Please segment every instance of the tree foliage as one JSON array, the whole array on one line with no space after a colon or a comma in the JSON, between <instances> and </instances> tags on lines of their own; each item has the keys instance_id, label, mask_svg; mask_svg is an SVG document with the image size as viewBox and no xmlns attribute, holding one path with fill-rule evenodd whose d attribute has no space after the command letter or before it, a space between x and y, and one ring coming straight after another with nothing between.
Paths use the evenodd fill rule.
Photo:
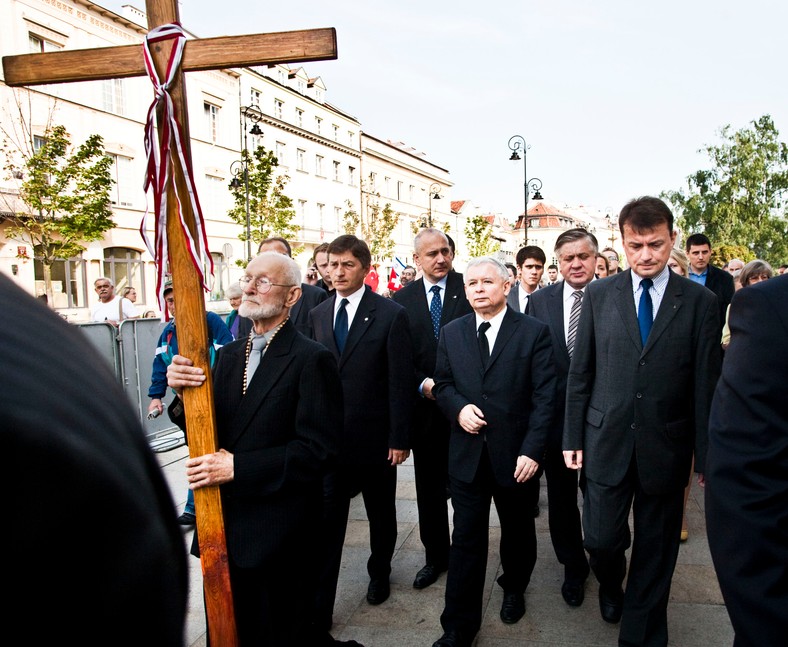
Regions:
<instances>
[{"instance_id":1,"label":"tree foliage","mask_svg":"<svg viewBox=\"0 0 788 647\"><path fill-rule=\"evenodd\" d=\"M472 258L487 256L499 250L501 242L492 240L492 224L482 215L477 215L467 220L464 231L468 248L469 257Z\"/></svg>"},{"instance_id":2,"label":"tree foliage","mask_svg":"<svg viewBox=\"0 0 788 647\"><path fill-rule=\"evenodd\" d=\"M351 202L347 200L347 209L344 215L343 228L346 234L353 234L366 241L369 247L374 262L380 262L392 258L395 246L393 234L400 216L392 209L390 202L380 207L380 193L364 193L366 205L366 212L363 216L354 209Z\"/></svg>"},{"instance_id":3,"label":"tree foliage","mask_svg":"<svg viewBox=\"0 0 788 647\"><path fill-rule=\"evenodd\" d=\"M296 216L292 199L285 194L285 188L290 178L285 174L274 175L278 165L278 159L272 151L268 151L262 146L258 146L251 154L245 148L241 153L241 162L248 171L249 211L250 237L255 246L265 239L276 236L291 240L298 234L298 225L294 222ZM229 217L243 228L238 238L246 243L247 238L246 221L246 186L243 174L239 176L240 186L230 188L234 201L234 206L228 213ZM245 265L247 260L241 260L241 264ZM300 250L294 249L294 254Z\"/></svg>"},{"instance_id":4,"label":"tree foliage","mask_svg":"<svg viewBox=\"0 0 788 647\"><path fill-rule=\"evenodd\" d=\"M86 249L82 243L101 240L105 232L115 226L112 216L110 190L113 181L111 174L112 159L105 153L102 136L92 135L75 150L71 146L70 136L63 125L54 125L43 134L43 144L35 151L32 139L24 142L14 141L4 129L2 147L6 179L18 182L18 199L25 208L24 212L15 207L11 217L12 225L5 231L10 238L29 244L42 260L47 294L52 301L51 266L57 260L77 256Z\"/></svg>"},{"instance_id":5,"label":"tree foliage","mask_svg":"<svg viewBox=\"0 0 788 647\"><path fill-rule=\"evenodd\" d=\"M729 245L748 250L748 254L740 254L741 259L757 257L778 264L788 259L788 224L786 199L788 187L788 146L779 140L779 134L770 115L765 115L736 132L727 124L720 131L722 142L716 145L708 145L699 151L707 154L711 163L710 168L698 171L687 178L687 188L663 192L662 196L674 206L678 215L678 224L686 235L703 231L710 239L714 246Z\"/></svg>"}]
</instances>

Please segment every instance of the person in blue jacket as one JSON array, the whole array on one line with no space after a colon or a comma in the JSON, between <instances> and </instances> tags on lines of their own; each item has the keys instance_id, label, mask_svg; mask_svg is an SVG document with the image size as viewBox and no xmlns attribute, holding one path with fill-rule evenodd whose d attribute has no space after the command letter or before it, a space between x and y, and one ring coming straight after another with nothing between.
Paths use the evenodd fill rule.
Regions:
<instances>
[{"instance_id":1,"label":"person in blue jacket","mask_svg":"<svg viewBox=\"0 0 788 647\"><path fill-rule=\"evenodd\" d=\"M163 400L167 390L167 368L178 351L176 328L174 291L172 285L168 284L164 291L164 298L171 317L170 321L164 327L158 341L153 362L151 384L148 392L151 402L148 408L148 414L160 415L164 409ZM218 314L207 311L206 316L210 343L209 350L210 363L212 368L215 361L216 353L222 346L233 341L233 337L228 327ZM183 512L178 519L179 524L190 527L196 523L193 492L189 488L187 496L187 501Z\"/></svg>"}]
</instances>

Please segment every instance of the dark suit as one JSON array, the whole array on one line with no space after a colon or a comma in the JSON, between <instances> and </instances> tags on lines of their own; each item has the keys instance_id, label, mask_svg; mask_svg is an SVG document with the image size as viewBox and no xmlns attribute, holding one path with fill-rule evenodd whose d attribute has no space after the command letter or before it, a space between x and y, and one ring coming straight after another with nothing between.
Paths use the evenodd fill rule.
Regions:
<instances>
[{"instance_id":1,"label":"dark suit","mask_svg":"<svg viewBox=\"0 0 788 647\"><path fill-rule=\"evenodd\" d=\"M435 392L439 406L452 424L449 454L449 471L454 519L454 526L446 591L446 604L440 620L445 631L459 631L471 641L481 626L483 590L488 550L490 501L494 499L501 524L501 559L504 572L498 581L506 593L523 594L529 582L536 558L535 523L530 512L536 504L539 494L538 478L534 477L524 483L517 483L514 477L518 456L525 455L541 464L545 450L554 407L555 377L549 331L545 324L507 308L487 365L483 366L478 350L475 315L471 314L449 323L441 330L435 374ZM486 424L477 435L464 431L458 421L459 412L468 404L474 404L482 410Z\"/></svg>"},{"instance_id":2,"label":"dark suit","mask_svg":"<svg viewBox=\"0 0 788 647\"><path fill-rule=\"evenodd\" d=\"M312 333L309 322L309 313L311 309L328 298L328 295L325 290L302 282L301 286L302 292L301 296L294 306L290 309L290 318L297 330L307 337L312 337ZM241 339L249 335L253 325L251 320L245 317L239 317L239 325L237 338Z\"/></svg>"},{"instance_id":3,"label":"dark suit","mask_svg":"<svg viewBox=\"0 0 788 647\"><path fill-rule=\"evenodd\" d=\"M507 305L516 312L521 312L520 308L519 291L520 288L519 281L512 286L508 295L507 296ZM531 298L538 290L535 290L533 293L529 294L526 304L526 309L521 313L526 314L531 314L529 309Z\"/></svg>"},{"instance_id":4,"label":"dark suit","mask_svg":"<svg viewBox=\"0 0 788 647\"><path fill-rule=\"evenodd\" d=\"M313 575L322 498L322 478L327 465L337 454L337 433L342 417L342 397L335 360L326 349L297 332L289 320L270 342L244 396L243 387L247 340L242 338L220 349L213 372L219 446L234 455L234 479L221 487L228 553L240 644L297 645L300 638L293 633L304 628L303 613L299 606L305 584Z\"/></svg>"},{"instance_id":5,"label":"dark suit","mask_svg":"<svg viewBox=\"0 0 788 647\"><path fill-rule=\"evenodd\" d=\"M705 505L709 544L723 596L736 634L734 644L738 647L775 647L785 644L788 633L788 509L785 504L788 494L788 349L788 276L782 276L738 290L733 299L730 312L731 340L712 404L706 472Z\"/></svg>"},{"instance_id":6,"label":"dark suit","mask_svg":"<svg viewBox=\"0 0 788 647\"><path fill-rule=\"evenodd\" d=\"M407 312L393 301L365 289L349 329L344 351L340 356L333 332L336 293L311 311L310 321L315 339L328 348L337 360L344 399L344 420L337 472L328 476L324 486L327 507L324 531L325 571L319 588L316 614L318 623L328 623L332 613L350 499L361 491L369 520L371 553L366 569L372 579L388 580L397 535L395 502L396 468L388 459L389 448L406 450L410 449L413 399L413 361Z\"/></svg>"},{"instance_id":7,"label":"dark suit","mask_svg":"<svg viewBox=\"0 0 788 647\"><path fill-rule=\"evenodd\" d=\"M529 300L529 314L547 324L550 328L557 376L556 407L544 465L547 484L549 529L552 543L558 560L565 568L565 580L575 584L584 582L589 572L589 567L582 543L582 531L579 509L577 504L578 484L578 472L566 467L562 452L562 442L567 381L570 363L566 342L566 332L564 328L564 280L535 292Z\"/></svg>"},{"instance_id":8,"label":"dark suit","mask_svg":"<svg viewBox=\"0 0 788 647\"><path fill-rule=\"evenodd\" d=\"M4 529L0 547L6 558L2 580L10 593L4 603L4 617L19 623L25 645L56 645L68 635L81 645L143 645L182 646L188 592L188 574L185 551L170 490L128 400L105 360L76 328L0 274L0 326L4 332L0 341L0 404L3 447L6 457L3 473L8 487L4 513Z\"/></svg>"},{"instance_id":9,"label":"dark suit","mask_svg":"<svg viewBox=\"0 0 788 647\"><path fill-rule=\"evenodd\" d=\"M412 441L420 536L426 555L426 562L442 570L448 566L450 539L446 490L448 482L448 456L449 422L439 409L435 400L419 396L417 390L424 380L433 377L437 354L438 341L435 337L429 309L430 303L425 293L424 280L420 278L392 295L393 300L403 306L408 313L414 350L415 380L413 392L417 394L414 410L413 431ZM462 275L455 272L449 272L446 278L446 285L440 322L441 328L451 321L472 311L465 295Z\"/></svg>"},{"instance_id":10,"label":"dark suit","mask_svg":"<svg viewBox=\"0 0 788 647\"><path fill-rule=\"evenodd\" d=\"M679 545L684 491L694 451L696 471L702 472L705 461L709 406L720 367L719 323L716 297L708 290L671 272L647 342L643 348L637 321L631 269L586 286L573 357L568 376L563 450L583 450L583 468L587 481L584 496L583 528L592 568L605 591L619 591L626 571L625 551L631 542L627 517L634 497L635 536L620 633L620 644L664 646L667 642L667 601Z\"/></svg>"},{"instance_id":11,"label":"dark suit","mask_svg":"<svg viewBox=\"0 0 788 647\"><path fill-rule=\"evenodd\" d=\"M720 269L709 264L707 267L707 273L705 287L715 293L718 299L720 334L725 323L727 310L733 296L735 289L733 278L727 271Z\"/></svg>"}]
</instances>

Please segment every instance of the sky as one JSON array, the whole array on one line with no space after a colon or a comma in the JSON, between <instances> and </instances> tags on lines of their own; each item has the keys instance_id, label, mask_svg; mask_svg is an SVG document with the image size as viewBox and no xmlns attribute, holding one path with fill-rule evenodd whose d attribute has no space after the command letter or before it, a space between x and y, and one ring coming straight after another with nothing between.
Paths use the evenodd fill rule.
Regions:
<instances>
[{"instance_id":1,"label":"sky","mask_svg":"<svg viewBox=\"0 0 788 647\"><path fill-rule=\"evenodd\" d=\"M584 207L615 214L631 198L686 187L686 177L710 164L700 148L720 142L719 130L728 123L736 130L769 113L785 142L788 129L788 90L785 48L788 4L774 0L751 0L745 3L722 0L662 0L653 3L628 0L488 0L484 2L433 0L320 0L236 1L182 0L180 7L181 23L200 37L331 27L337 28L338 60L303 64L309 76L320 76L327 87L326 100L359 120L364 131L378 138L404 142L450 173L452 200L470 200L486 213L500 213L511 219L523 210L525 176L541 179L543 199L557 206ZM509 138L520 134L528 145L526 163L510 161ZM97 0L118 13L123 3L144 8L143 0Z\"/></svg>"}]
</instances>

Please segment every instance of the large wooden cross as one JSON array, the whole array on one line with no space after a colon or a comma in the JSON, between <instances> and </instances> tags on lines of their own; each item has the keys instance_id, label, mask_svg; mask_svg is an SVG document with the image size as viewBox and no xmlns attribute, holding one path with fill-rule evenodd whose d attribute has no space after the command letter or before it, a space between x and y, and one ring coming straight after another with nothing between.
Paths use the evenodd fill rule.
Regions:
<instances>
[{"instance_id":1,"label":"large wooden cross","mask_svg":"<svg viewBox=\"0 0 788 647\"><path fill-rule=\"evenodd\" d=\"M178 298L179 344L180 352L204 369L209 378L202 387L184 390L184 403L189 434L189 448L192 458L218 450L209 357L204 297L198 274L190 258L184 237L177 223L177 201L169 187L167 204L167 227L171 273ZM224 37L187 41L180 70L170 91L184 135L187 163L191 165L189 130L183 71L191 71L335 59L337 55L336 34L333 28L280 33ZM17 86L130 77L146 75L142 45L123 46L3 57L3 67L6 85ZM210 643L218 647L238 645L229 577L223 518L218 486L196 490L197 523ZM177 0L145 0L149 29L179 21ZM166 42L150 46L159 78L165 78L165 70L172 44ZM194 237L200 235L195 229L191 204L183 202L184 217ZM182 192L186 190L180 163L173 159L174 179ZM161 136L162 112L158 111L157 116Z\"/></svg>"}]
</instances>

